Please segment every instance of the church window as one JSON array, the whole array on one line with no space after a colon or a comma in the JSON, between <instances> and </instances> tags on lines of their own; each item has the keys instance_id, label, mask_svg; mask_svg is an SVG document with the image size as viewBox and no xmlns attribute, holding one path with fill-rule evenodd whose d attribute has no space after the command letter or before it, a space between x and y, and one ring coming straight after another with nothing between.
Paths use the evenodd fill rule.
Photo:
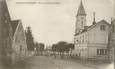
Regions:
<instances>
[{"instance_id":1,"label":"church window","mask_svg":"<svg viewBox=\"0 0 115 69\"><path fill-rule=\"evenodd\" d=\"M105 31L106 30L106 26L105 25L101 25L100 28L101 30Z\"/></svg>"}]
</instances>

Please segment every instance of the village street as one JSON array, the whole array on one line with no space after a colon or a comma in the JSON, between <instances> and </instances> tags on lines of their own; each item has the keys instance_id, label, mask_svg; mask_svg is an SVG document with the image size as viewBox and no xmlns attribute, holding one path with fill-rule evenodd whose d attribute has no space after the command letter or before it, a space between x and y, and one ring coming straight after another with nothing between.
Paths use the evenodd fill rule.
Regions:
<instances>
[{"instance_id":1,"label":"village street","mask_svg":"<svg viewBox=\"0 0 115 69\"><path fill-rule=\"evenodd\" d=\"M9 68L1 68L4 69L110 69L112 68L107 68L107 65L101 66L102 67L98 66L98 68L93 66L90 66L83 64L80 63L75 61L67 60L56 59L52 57L40 56L34 56L32 57L31 57L26 60L24 61L26 62L22 62L15 67L11 68L7 67Z\"/></svg>"}]
</instances>

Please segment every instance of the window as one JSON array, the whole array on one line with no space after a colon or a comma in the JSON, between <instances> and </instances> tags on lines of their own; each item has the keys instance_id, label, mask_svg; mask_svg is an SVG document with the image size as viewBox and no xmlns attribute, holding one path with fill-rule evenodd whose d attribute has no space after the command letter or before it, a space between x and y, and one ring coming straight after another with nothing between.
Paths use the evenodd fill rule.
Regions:
<instances>
[{"instance_id":1,"label":"window","mask_svg":"<svg viewBox=\"0 0 115 69\"><path fill-rule=\"evenodd\" d=\"M86 38L85 42L88 43L87 39Z\"/></svg>"},{"instance_id":2,"label":"window","mask_svg":"<svg viewBox=\"0 0 115 69\"><path fill-rule=\"evenodd\" d=\"M105 49L105 55L107 55L107 49Z\"/></svg>"},{"instance_id":3,"label":"window","mask_svg":"<svg viewBox=\"0 0 115 69\"><path fill-rule=\"evenodd\" d=\"M79 42L79 40L76 40L76 42Z\"/></svg>"},{"instance_id":4,"label":"window","mask_svg":"<svg viewBox=\"0 0 115 69\"><path fill-rule=\"evenodd\" d=\"M101 25L100 29L104 31L106 30L106 26L105 25Z\"/></svg>"},{"instance_id":5,"label":"window","mask_svg":"<svg viewBox=\"0 0 115 69\"><path fill-rule=\"evenodd\" d=\"M80 20L81 19L76 20L79 22Z\"/></svg>"},{"instance_id":6,"label":"window","mask_svg":"<svg viewBox=\"0 0 115 69\"><path fill-rule=\"evenodd\" d=\"M8 23L7 19L6 21L5 19L5 23Z\"/></svg>"},{"instance_id":7,"label":"window","mask_svg":"<svg viewBox=\"0 0 115 69\"><path fill-rule=\"evenodd\" d=\"M82 41L84 44L84 39Z\"/></svg>"},{"instance_id":8,"label":"window","mask_svg":"<svg viewBox=\"0 0 115 69\"><path fill-rule=\"evenodd\" d=\"M81 19L84 19L84 17L81 17Z\"/></svg>"},{"instance_id":9,"label":"window","mask_svg":"<svg viewBox=\"0 0 115 69\"><path fill-rule=\"evenodd\" d=\"M84 42L83 41L82 38L80 43Z\"/></svg>"},{"instance_id":10,"label":"window","mask_svg":"<svg viewBox=\"0 0 115 69\"><path fill-rule=\"evenodd\" d=\"M112 27L112 31L115 32L115 26L113 24Z\"/></svg>"},{"instance_id":11,"label":"window","mask_svg":"<svg viewBox=\"0 0 115 69\"><path fill-rule=\"evenodd\" d=\"M23 47L21 45L20 47L20 51L23 51Z\"/></svg>"},{"instance_id":12,"label":"window","mask_svg":"<svg viewBox=\"0 0 115 69\"><path fill-rule=\"evenodd\" d=\"M81 27L83 27L83 20L81 23Z\"/></svg>"},{"instance_id":13,"label":"window","mask_svg":"<svg viewBox=\"0 0 115 69\"><path fill-rule=\"evenodd\" d=\"M99 49L97 49L97 55L99 55Z\"/></svg>"},{"instance_id":14,"label":"window","mask_svg":"<svg viewBox=\"0 0 115 69\"><path fill-rule=\"evenodd\" d=\"M107 55L107 49L97 49L97 55Z\"/></svg>"},{"instance_id":15,"label":"window","mask_svg":"<svg viewBox=\"0 0 115 69\"><path fill-rule=\"evenodd\" d=\"M5 13L5 17L8 17L8 15L9 14Z\"/></svg>"},{"instance_id":16,"label":"window","mask_svg":"<svg viewBox=\"0 0 115 69\"><path fill-rule=\"evenodd\" d=\"M100 55L104 55L104 49L100 49Z\"/></svg>"}]
</instances>

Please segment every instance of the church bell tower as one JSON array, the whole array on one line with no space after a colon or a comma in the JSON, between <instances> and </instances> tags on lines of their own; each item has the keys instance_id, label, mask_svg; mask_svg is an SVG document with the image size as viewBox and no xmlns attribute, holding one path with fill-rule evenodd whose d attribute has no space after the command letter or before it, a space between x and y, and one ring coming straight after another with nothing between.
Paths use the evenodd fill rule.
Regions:
<instances>
[{"instance_id":1,"label":"church bell tower","mask_svg":"<svg viewBox=\"0 0 115 69\"><path fill-rule=\"evenodd\" d=\"M75 34L77 34L83 31L81 30L84 30L84 27L87 26L86 21L86 13L83 5L82 0L81 1L81 2L79 6L78 11L76 17L76 23L75 30Z\"/></svg>"}]
</instances>

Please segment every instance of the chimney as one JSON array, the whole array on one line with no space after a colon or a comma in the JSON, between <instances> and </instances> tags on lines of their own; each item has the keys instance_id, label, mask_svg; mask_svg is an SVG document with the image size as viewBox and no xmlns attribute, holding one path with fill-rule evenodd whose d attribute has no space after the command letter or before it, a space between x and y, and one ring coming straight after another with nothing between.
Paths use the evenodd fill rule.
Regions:
<instances>
[{"instance_id":1,"label":"chimney","mask_svg":"<svg viewBox=\"0 0 115 69\"><path fill-rule=\"evenodd\" d=\"M95 17L95 12L93 12L93 25L96 24Z\"/></svg>"}]
</instances>

